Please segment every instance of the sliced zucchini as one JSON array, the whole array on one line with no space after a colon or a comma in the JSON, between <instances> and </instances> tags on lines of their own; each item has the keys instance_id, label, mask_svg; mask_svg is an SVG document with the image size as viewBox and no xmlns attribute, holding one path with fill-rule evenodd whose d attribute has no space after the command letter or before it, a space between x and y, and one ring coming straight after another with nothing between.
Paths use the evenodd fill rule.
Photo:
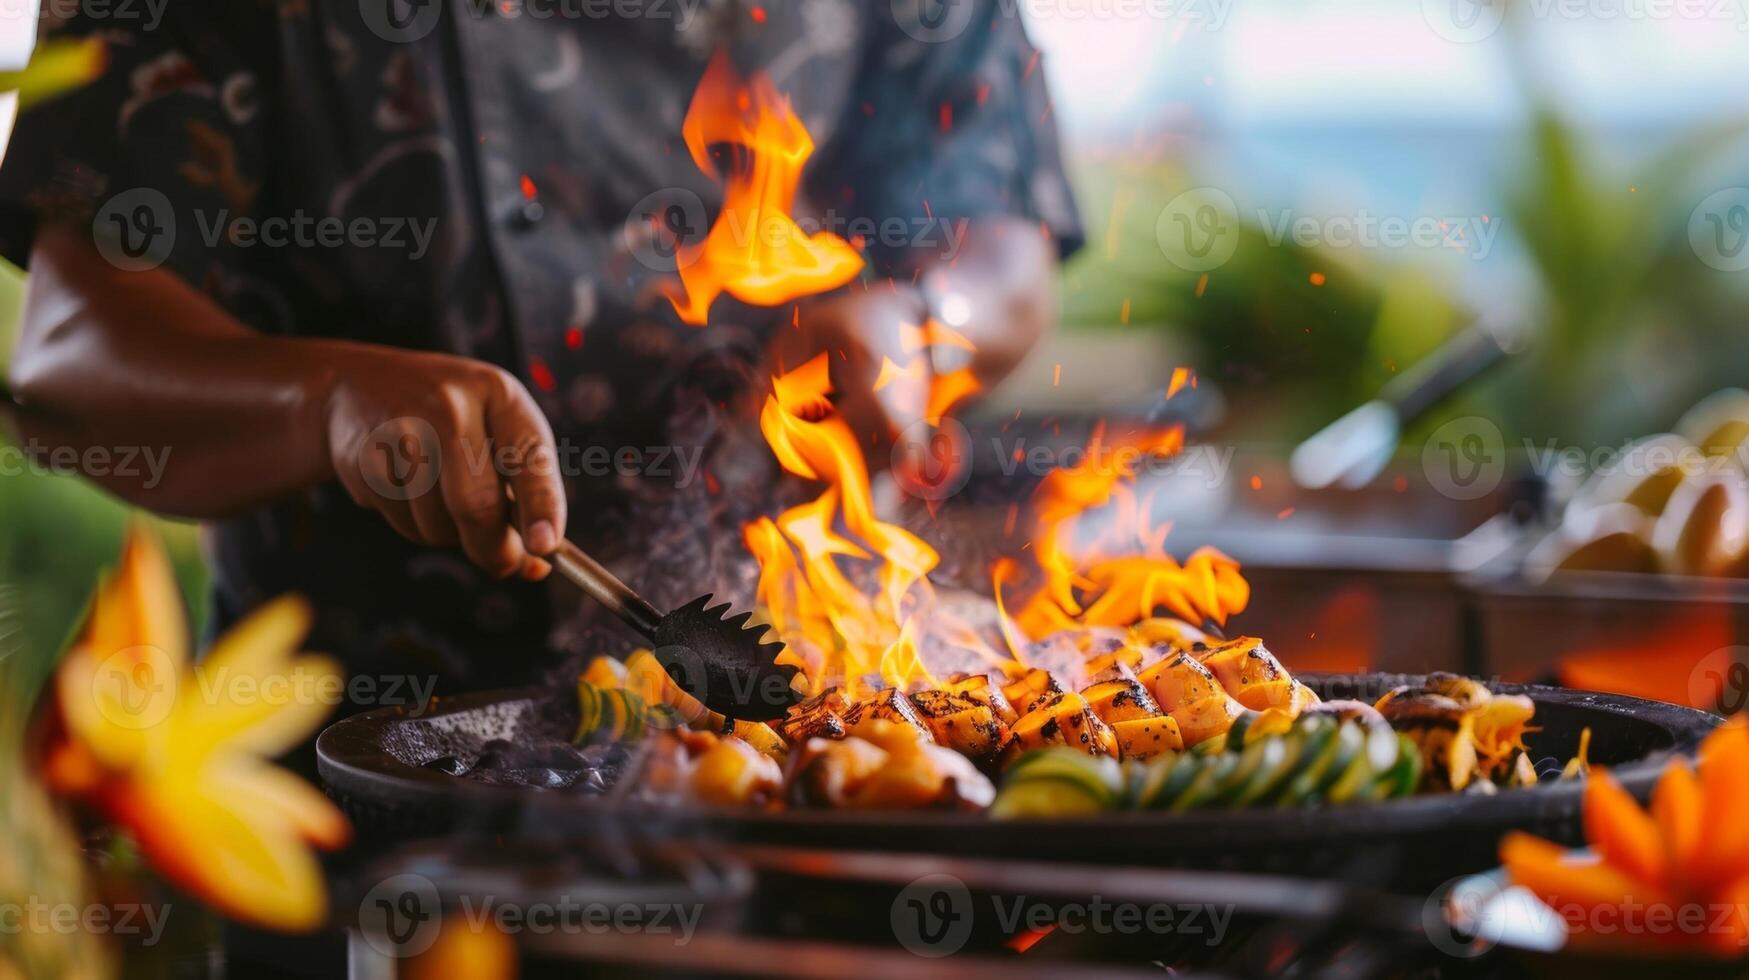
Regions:
<instances>
[{"instance_id":1,"label":"sliced zucchini","mask_svg":"<svg viewBox=\"0 0 1749 980\"><path fill-rule=\"evenodd\" d=\"M1188 786L1167 806L1169 810L1180 812L1213 803L1228 778L1239 765L1240 754L1228 753L1202 760Z\"/></svg>"},{"instance_id":2,"label":"sliced zucchini","mask_svg":"<svg viewBox=\"0 0 1749 980\"><path fill-rule=\"evenodd\" d=\"M1186 752L1158 758L1147 766L1145 776L1135 798L1137 807L1144 809L1166 809L1188 786L1202 765L1202 758Z\"/></svg>"},{"instance_id":3,"label":"sliced zucchini","mask_svg":"<svg viewBox=\"0 0 1749 980\"><path fill-rule=\"evenodd\" d=\"M1242 798L1260 796L1262 788L1277 775L1287 759L1288 745L1280 736L1256 739L1238 754L1238 762L1220 785L1211 803L1215 805L1243 806Z\"/></svg>"},{"instance_id":4,"label":"sliced zucchini","mask_svg":"<svg viewBox=\"0 0 1749 980\"><path fill-rule=\"evenodd\" d=\"M1398 735L1398 754L1396 762L1380 776L1374 785L1372 796L1376 799L1387 799L1407 797L1414 794L1419 785L1422 769L1420 753L1414 742L1406 736Z\"/></svg>"},{"instance_id":5,"label":"sliced zucchini","mask_svg":"<svg viewBox=\"0 0 1749 980\"><path fill-rule=\"evenodd\" d=\"M1102 812L1107 808L1098 798L1088 794L1080 783L1056 779L1027 780L1006 786L998 793L989 811L993 819L1008 819L1032 817L1044 817L1049 818L1086 815Z\"/></svg>"},{"instance_id":6,"label":"sliced zucchini","mask_svg":"<svg viewBox=\"0 0 1749 980\"><path fill-rule=\"evenodd\" d=\"M1327 742L1286 785L1278 801L1283 806L1301 805L1320 799L1324 788L1340 777L1361 753L1365 740L1360 730L1351 724L1334 725L1334 732Z\"/></svg>"},{"instance_id":7,"label":"sliced zucchini","mask_svg":"<svg viewBox=\"0 0 1749 980\"><path fill-rule=\"evenodd\" d=\"M1010 768L1004 781L1004 789L1027 781L1050 780L1077 783L1086 794L1098 800L1103 808L1114 808L1122 799L1124 786L1122 770L1117 761L1108 756L1090 756L1071 748L1053 748L1026 753Z\"/></svg>"}]
</instances>

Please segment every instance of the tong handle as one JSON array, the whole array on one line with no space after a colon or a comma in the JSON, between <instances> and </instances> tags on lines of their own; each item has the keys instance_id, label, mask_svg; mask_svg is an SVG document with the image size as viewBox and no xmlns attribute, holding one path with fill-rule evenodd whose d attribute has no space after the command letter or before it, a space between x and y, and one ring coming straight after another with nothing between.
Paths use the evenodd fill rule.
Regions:
<instances>
[{"instance_id":1,"label":"tong handle","mask_svg":"<svg viewBox=\"0 0 1749 980\"><path fill-rule=\"evenodd\" d=\"M656 609L595 559L565 538L552 557L553 566L567 579L610 610L623 621L637 630L647 639L654 642L657 626L662 616Z\"/></svg>"}]
</instances>

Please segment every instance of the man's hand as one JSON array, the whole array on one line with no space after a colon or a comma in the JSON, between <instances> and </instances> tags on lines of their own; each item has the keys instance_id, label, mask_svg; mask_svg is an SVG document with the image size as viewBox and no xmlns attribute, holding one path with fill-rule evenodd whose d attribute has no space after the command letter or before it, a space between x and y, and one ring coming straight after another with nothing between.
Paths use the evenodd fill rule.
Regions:
<instances>
[{"instance_id":1,"label":"man's hand","mask_svg":"<svg viewBox=\"0 0 1749 980\"><path fill-rule=\"evenodd\" d=\"M358 505L377 511L400 533L415 542L438 547L461 547L474 562L499 578L519 572L530 578L544 577L550 567L540 557L557 549L566 524L566 503L550 426L520 381L493 365L454 356L356 347L339 363L327 402L326 425L329 453L335 475Z\"/></svg>"},{"instance_id":2,"label":"man's hand","mask_svg":"<svg viewBox=\"0 0 1749 980\"><path fill-rule=\"evenodd\" d=\"M858 284L799 304L796 325L779 325L773 338L773 369L790 371L823 352L829 356L838 409L865 446L884 448L906 433L926 441L926 427L915 424L926 419L937 362L929 350L917 350L918 332L932 314L949 319L946 325L974 349L949 351L957 367L968 367L982 390L1005 378L1043 335L1054 318L1053 280L1057 261L1052 248L1032 223L1013 218L991 217L973 221L959 251L948 257L920 253L910 258L919 273L913 278ZM876 452L872 462L882 466L886 454ZM882 381L883 362L890 362L886 380Z\"/></svg>"},{"instance_id":3,"label":"man's hand","mask_svg":"<svg viewBox=\"0 0 1749 980\"><path fill-rule=\"evenodd\" d=\"M773 370L791 371L822 353L828 355L838 411L865 446L883 447L924 416L929 386L928 359L903 349L902 331L919 329L927 315L924 299L914 287L888 281L868 286L858 284L800 305L796 325L781 325L773 338ZM892 378L877 391L884 360L900 368L914 362L919 365L919 376Z\"/></svg>"},{"instance_id":4,"label":"man's hand","mask_svg":"<svg viewBox=\"0 0 1749 980\"><path fill-rule=\"evenodd\" d=\"M126 499L154 510L203 519L235 515L336 476L360 505L379 511L399 532L420 543L458 547L489 572L540 577L565 530L566 510L550 428L519 381L500 369L470 359L345 341L267 336L251 331L166 269L124 273L104 260L79 228L46 225L38 234L18 345L10 368L19 426L32 445L78 450L139 447L166 460L161 473L106 468L90 476Z\"/></svg>"}]
</instances>

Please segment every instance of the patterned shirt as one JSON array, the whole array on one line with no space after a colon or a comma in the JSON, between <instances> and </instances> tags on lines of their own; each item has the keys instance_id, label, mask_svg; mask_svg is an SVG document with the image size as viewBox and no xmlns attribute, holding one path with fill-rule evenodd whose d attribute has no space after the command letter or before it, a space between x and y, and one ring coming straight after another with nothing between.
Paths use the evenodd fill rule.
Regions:
<instances>
[{"instance_id":1,"label":"patterned shirt","mask_svg":"<svg viewBox=\"0 0 1749 980\"><path fill-rule=\"evenodd\" d=\"M22 116L0 173L0 253L23 265L38 221L72 221L92 228L105 255L124 268L168 267L254 329L271 334L341 338L472 356L505 366L523 380L553 423L572 496L572 538L612 554L680 556L678 576L617 564L660 605L707 590L721 549L741 547L736 533L706 535L707 522L739 519L768 456L732 419L744 417L763 334L790 314L719 301L705 329L680 325L660 286L674 277L674 245L707 228L721 191L686 152L680 124L708 59L721 49L742 69L767 72L816 141L803 194L821 226L862 243L873 274L904 274L917 241L944 254L967 219L1001 214L1036 221L1067 252L1080 238L1036 53L1009 5L989 0L314 0L171 0L166 4L120 4L61 22L45 4L44 36L100 35L111 64L98 82ZM331 483L210 529L218 627L279 592L301 591L318 606L316 647L339 653L358 674L440 676L446 689L512 683L579 642L557 585L489 582L457 552L412 547Z\"/></svg>"}]
</instances>

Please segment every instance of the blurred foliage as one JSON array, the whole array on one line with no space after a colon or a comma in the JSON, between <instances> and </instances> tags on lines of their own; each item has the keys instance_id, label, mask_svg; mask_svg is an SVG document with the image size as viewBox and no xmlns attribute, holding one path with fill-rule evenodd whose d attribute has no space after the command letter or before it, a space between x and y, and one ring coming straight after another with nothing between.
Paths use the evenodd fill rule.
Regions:
<instances>
[{"instance_id":1,"label":"blurred foliage","mask_svg":"<svg viewBox=\"0 0 1749 980\"><path fill-rule=\"evenodd\" d=\"M1089 228L1089 245L1070 262L1064 273L1064 320L1066 329L1124 329L1124 321L1138 329L1166 329L1193 343L1198 374L1220 383L1232 397L1225 437L1295 439L1311 434L1335 416L1372 397L1396 370L1419 359L1456 329L1462 315L1444 287L1412 264L1372 265L1364 249L1309 249L1291 241L1271 242L1269 232L1242 213L1233 257L1206 275L1172 265L1157 239L1156 220L1174 196L1206 183L1182 163L1101 163L1082 171L1077 186Z\"/></svg>"},{"instance_id":2,"label":"blurred foliage","mask_svg":"<svg viewBox=\"0 0 1749 980\"><path fill-rule=\"evenodd\" d=\"M1172 264L1156 238L1155 222L1173 196L1209 181L1186 163L1099 162L1086 167L1078 182L1090 243L1064 270L1064 316L1068 328L1164 330L1193 344L1198 373L1221 383L1229 399L1229 419L1219 438L1295 442L1377 393L1396 371L1414 364L1479 313L1524 327L1528 352L1422 419L1406 436L1411 440L1457 416L1481 415L1497 421L1510 445L1552 439L1579 445L1611 444L1661 429L1712 389L1742 382L1740 365L1749 359L1749 331L1743 331L1744 279L1702 264L1689 245L1687 227L1709 172L1740 154L1749 125L1738 123L1682 135L1638 166L1621 166L1547 104L1533 97L1529 125L1500 180L1501 219L1524 249L1531 288L1522 309L1469 309L1439 270L1383 248L1307 248L1289 241L1277 242L1242 210L1238 245L1230 261L1203 276ZM1499 307L1499 298L1485 294L1477 301Z\"/></svg>"},{"instance_id":3,"label":"blurred foliage","mask_svg":"<svg viewBox=\"0 0 1749 980\"><path fill-rule=\"evenodd\" d=\"M1558 438L1581 442L1613 442L1659 430L1711 389L1742 380L1739 372L1717 373L1718 362L1741 364L1749 344L1737 324L1744 295L1731 278L1703 264L1691 248L1686 232L1703 173L1749 132L1741 122L1683 135L1629 173L1600 164L1603 156L1549 104L1534 107L1525 160L1505 189L1508 219L1522 240L1542 290L1528 364L1491 391L1513 430L1529 438Z\"/></svg>"},{"instance_id":4,"label":"blurred foliage","mask_svg":"<svg viewBox=\"0 0 1749 980\"><path fill-rule=\"evenodd\" d=\"M0 625L0 739L0 764L36 691L77 618L98 571L117 554L127 508L73 478L52 476L24 465L23 457L5 441L4 426L0 426L0 553L0 590L4 590L5 616ZM24 69L0 72L0 93L16 93L23 111L98 77L107 64L106 48L100 38L49 40L35 47ZM6 368L14 342L23 281L17 270L0 262L0 377ZM187 584L201 579L187 528L175 536L180 573ZM8 134L0 130L0 151Z\"/></svg>"}]
</instances>

